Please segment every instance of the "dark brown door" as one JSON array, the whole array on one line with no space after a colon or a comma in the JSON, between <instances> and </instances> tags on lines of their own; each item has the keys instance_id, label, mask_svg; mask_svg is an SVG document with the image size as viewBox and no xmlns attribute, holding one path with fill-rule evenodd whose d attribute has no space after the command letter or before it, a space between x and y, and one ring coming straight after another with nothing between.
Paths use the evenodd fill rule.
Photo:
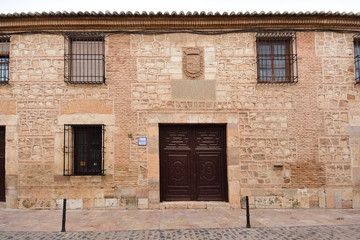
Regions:
<instances>
[{"instance_id":1,"label":"dark brown door","mask_svg":"<svg viewBox=\"0 0 360 240\"><path fill-rule=\"evenodd\" d=\"M5 127L0 127L0 201L5 201Z\"/></svg>"},{"instance_id":2,"label":"dark brown door","mask_svg":"<svg viewBox=\"0 0 360 240\"><path fill-rule=\"evenodd\" d=\"M160 167L161 201L184 201L188 200L201 201L227 201L227 185L226 162L226 125L164 125L160 124Z\"/></svg>"}]
</instances>

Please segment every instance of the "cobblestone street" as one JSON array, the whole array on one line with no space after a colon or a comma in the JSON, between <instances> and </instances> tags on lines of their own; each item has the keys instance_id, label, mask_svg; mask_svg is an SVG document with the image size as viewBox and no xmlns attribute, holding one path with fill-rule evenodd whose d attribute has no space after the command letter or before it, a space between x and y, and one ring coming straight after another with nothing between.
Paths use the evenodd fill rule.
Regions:
<instances>
[{"instance_id":1,"label":"cobblestone street","mask_svg":"<svg viewBox=\"0 0 360 240\"><path fill-rule=\"evenodd\" d=\"M290 240L301 239L312 239L316 240L335 239L347 240L360 238L360 225L345 225L343 226L321 226L299 227L262 228L253 228L249 229L243 228L206 229L190 229L168 230L155 230L125 231L93 232L68 232L64 233L58 232L20 232L16 231L12 232L0 232L0 238L3 239L56 239L95 239L97 240L104 239L175 239L179 240L186 239L270 239L286 239Z\"/></svg>"},{"instance_id":2,"label":"cobblestone street","mask_svg":"<svg viewBox=\"0 0 360 240\"><path fill-rule=\"evenodd\" d=\"M98 240L105 239L189 239L277 239L298 240L309 239L339 239L343 240L360 239L360 209L251 209L251 228L246 228L246 214L244 209L178 209L156 210L71 210L67 211L66 233L61 233L61 211L53 210L30 210L0 209L0 239L25 240L42 239L94 239Z\"/></svg>"}]
</instances>

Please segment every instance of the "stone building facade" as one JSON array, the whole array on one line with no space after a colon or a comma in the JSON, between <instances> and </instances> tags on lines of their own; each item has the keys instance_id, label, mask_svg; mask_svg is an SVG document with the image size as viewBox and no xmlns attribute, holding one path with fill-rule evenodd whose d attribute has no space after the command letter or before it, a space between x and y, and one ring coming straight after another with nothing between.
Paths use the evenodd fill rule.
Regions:
<instances>
[{"instance_id":1,"label":"stone building facade","mask_svg":"<svg viewBox=\"0 0 360 240\"><path fill-rule=\"evenodd\" d=\"M69 208L92 209L146 209L178 207L184 208L241 207L243 196L249 196L251 206L257 208L360 208L360 87L356 83L355 48L354 41L360 26L360 16L353 14L323 13L268 13L210 14L199 13L179 14L97 13L1 14L0 19L0 31L9 37L9 78L7 83L0 85L0 125L5 127L5 181L6 207L52 209L61 207L63 197L69 199ZM221 188L224 195L220 201L204 201L199 198L182 201L167 201L164 185L168 186L164 174L174 175L172 167L160 170L168 159L162 143L162 126L189 126L195 129L202 126L222 126L225 130L221 161L225 164ZM69 32L89 32L104 33L105 84L74 84L65 82L67 43L64 39ZM259 46L257 40L259 32L283 33L290 32L296 36L289 45L297 59L289 71L295 74L295 81L280 84L275 82L259 83ZM74 140L66 140L65 125L77 125L104 125L102 149L103 159L102 174L97 175L65 173L66 164L73 164L74 155L66 158L66 146L73 148ZM194 171L196 189L202 170ZM139 137L146 140L146 145L139 144Z\"/></svg>"}]
</instances>

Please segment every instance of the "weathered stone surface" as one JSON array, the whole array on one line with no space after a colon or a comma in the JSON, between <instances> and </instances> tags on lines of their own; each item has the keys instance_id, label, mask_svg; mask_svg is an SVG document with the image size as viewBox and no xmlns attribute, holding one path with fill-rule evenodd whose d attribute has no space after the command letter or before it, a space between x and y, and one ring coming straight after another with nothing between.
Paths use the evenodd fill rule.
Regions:
<instances>
[{"instance_id":1,"label":"weathered stone surface","mask_svg":"<svg viewBox=\"0 0 360 240\"><path fill-rule=\"evenodd\" d=\"M186 209L188 208L187 203L188 202L165 202L163 205L165 209Z\"/></svg>"},{"instance_id":2,"label":"weathered stone surface","mask_svg":"<svg viewBox=\"0 0 360 240\"><path fill-rule=\"evenodd\" d=\"M149 202L148 198L139 198L138 201L138 209L148 209L149 203Z\"/></svg>"},{"instance_id":3,"label":"weathered stone surface","mask_svg":"<svg viewBox=\"0 0 360 240\"><path fill-rule=\"evenodd\" d=\"M348 56L352 56L353 52L353 40L350 34L337 33L329 32L317 32L319 33L315 33L316 48L316 55L321 56L340 56L344 57Z\"/></svg>"},{"instance_id":4,"label":"weathered stone surface","mask_svg":"<svg viewBox=\"0 0 360 240\"><path fill-rule=\"evenodd\" d=\"M207 207L207 203L205 202L191 202L189 203L188 204L188 209L206 209Z\"/></svg>"},{"instance_id":5,"label":"weathered stone surface","mask_svg":"<svg viewBox=\"0 0 360 240\"><path fill-rule=\"evenodd\" d=\"M239 82L248 84L251 83L256 83L256 79L255 62L254 58L219 58L217 64L217 76L216 76L219 81L229 82Z\"/></svg>"},{"instance_id":6,"label":"weathered stone surface","mask_svg":"<svg viewBox=\"0 0 360 240\"><path fill-rule=\"evenodd\" d=\"M214 81L196 80L191 81L187 80L172 80L171 83L171 96L172 100L195 101L213 101L216 99L215 90L216 86L216 82Z\"/></svg>"},{"instance_id":7,"label":"weathered stone surface","mask_svg":"<svg viewBox=\"0 0 360 240\"><path fill-rule=\"evenodd\" d=\"M88 113L105 114L112 114L113 112L113 103L112 101L100 100L80 100L76 101L70 101L66 103L62 103L60 113L61 115L70 114L84 114Z\"/></svg>"},{"instance_id":8,"label":"weathered stone surface","mask_svg":"<svg viewBox=\"0 0 360 240\"><path fill-rule=\"evenodd\" d=\"M108 208L116 207L120 204L118 204L118 199L116 198L106 198L105 201L105 207Z\"/></svg>"},{"instance_id":9,"label":"weathered stone surface","mask_svg":"<svg viewBox=\"0 0 360 240\"><path fill-rule=\"evenodd\" d=\"M335 109L339 110L348 109L353 105L350 105L351 101L355 101L358 102L359 100L359 89L351 85L340 86L338 85L319 85L317 93L318 97L317 102L318 107L322 109Z\"/></svg>"},{"instance_id":10,"label":"weathered stone surface","mask_svg":"<svg viewBox=\"0 0 360 240\"><path fill-rule=\"evenodd\" d=\"M225 202L208 202L207 205L207 209L228 209L230 208L230 204Z\"/></svg>"},{"instance_id":11,"label":"weathered stone surface","mask_svg":"<svg viewBox=\"0 0 360 240\"><path fill-rule=\"evenodd\" d=\"M224 207L240 208L240 198L249 195L252 207L271 208L303 208L314 207L341 208L360 207L359 186L360 168L360 113L359 108L360 98L359 87L354 85L353 33L314 32L297 32L299 82L293 85L257 84L256 33L234 33L207 36L181 33L173 34L113 34L105 37L106 84L64 84L64 39L62 34L12 34L11 39L10 84L1 86L0 125L6 127L6 206L16 208L60 208L62 198L69 198L69 208L98 209L114 208L125 209L172 208L166 203L160 203L159 124L227 124L226 151L229 203L224 203ZM105 124L105 176L64 176L63 158L64 124ZM197 48L203 51L203 74L196 81L183 77L183 50L187 48ZM176 203L178 208L204 208L204 203ZM137 137L147 137L147 146L138 146ZM220 203L207 203L205 208L212 208Z\"/></svg>"},{"instance_id":12,"label":"weathered stone surface","mask_svg":"<svg viewBox=\"0 0 360 240\"><path fill-rule=\"evenodd\" d=\"M2 100L0 103L0 114L3 115L16 115L16 101L12 101Z\"/></svg>"},{"instance_id":13,"label":"weathered stone surface","mask_svg":"<svg viewBox=\"0 0 360 240\"><path fill-rule=\"evenodd\" d=\"M320 162L329 163L336 163L334 162L343 163L350 163L351 161L351 153L349 145L349 139L346 137L342 137L336 138L330 137L332 138L320 138L319 141L319 152Z\"/></svg>"},{"instance_id":14,"label":"weathered stone surface","mask_svg":"<svg viewBox=\"0 0 360 240\"><path fill-rule=\"evenodd\" d=\"M272 137L277 136L288 136L289 132L288 131L288 118L287 113L281 112L242 112L238 115L240 116L239 122L239 126L241 135L262 136L268 135Z\"/></svg>"},{"instance_id":15,"label":"weathered stone surface","mask_svg":"<svg viewBox=\"0 0 360 240\"><path fill-rule=\"evenodd\" d=\"M134 197L128 197L126 198L125 199L126 205L126 209L132 210L133 209L137 209L138 205L137 207L137 199Z\"/></svg>"},{"instance_id":16,"label":"weathered stone surface","mask_svg":"<svg viewBox=\"0 0 360 240\"><path fill-rule=\"evenodd\" d=\"M332 58L323 58L323 83L332 84L352 84L354 80L354 70L353 59L351 58L342 59ZM348 100L352 100L351 96Z\"/></svg>"},{"instance_id":17,"label":"weathered stone surface","mask_svg":"<svg viewBox=\"0 0 360 240\"><path fill-rule=\"evenodd\" d=\"M327 184L330 185L350 185L351 183L351 169L350 164L344 164L340 163L338 164L327 164L326 168L327 176Z\"/></svg>"},{"instance_id":18,"label":"weathered stone surface","mask_svg":"<svg viewBox=\"0 0 360 240\"><path fill-rule=\"evenodd\" d=\"M94 207L97 208L105 208L106 206L106 199L95 199L94 203Z\"/></svg>"},{"instance_id":19,"label":"weathered stone surface","mask_svg":"<svg viewBox=\"0 0 360 240\"><path fill-rule=\"evenodd\" d=\"M81 199L70 199L66 200L68 201L68 209L83 209L83 200Z\"/></svg>"}]
</instances>

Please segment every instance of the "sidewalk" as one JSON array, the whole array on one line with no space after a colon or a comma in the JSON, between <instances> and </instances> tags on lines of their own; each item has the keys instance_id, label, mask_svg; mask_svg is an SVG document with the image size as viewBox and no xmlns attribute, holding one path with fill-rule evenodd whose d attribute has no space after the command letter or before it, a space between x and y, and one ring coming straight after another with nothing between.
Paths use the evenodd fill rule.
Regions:
<instances>
[{"instance_id":1,"label":"sidewalk","mask_svg":"<svg viewBox=\"0 0 360 240\"><path fill-rule=\"evenodd\" d=\"M66 231L110 231L133 230L155 230L178 229L227 228L244 228L246 225L246 215L245 210L241 209L168 209L164 210L67 210L66 227ZM343 225L360 224L360 209L251 209L251 228L274 227L309 226L317 226L324 225L328 226ZM0 231L61 231L62 210L29 210L7 209L0 209Z\"/></svg>"}]
</instances>

